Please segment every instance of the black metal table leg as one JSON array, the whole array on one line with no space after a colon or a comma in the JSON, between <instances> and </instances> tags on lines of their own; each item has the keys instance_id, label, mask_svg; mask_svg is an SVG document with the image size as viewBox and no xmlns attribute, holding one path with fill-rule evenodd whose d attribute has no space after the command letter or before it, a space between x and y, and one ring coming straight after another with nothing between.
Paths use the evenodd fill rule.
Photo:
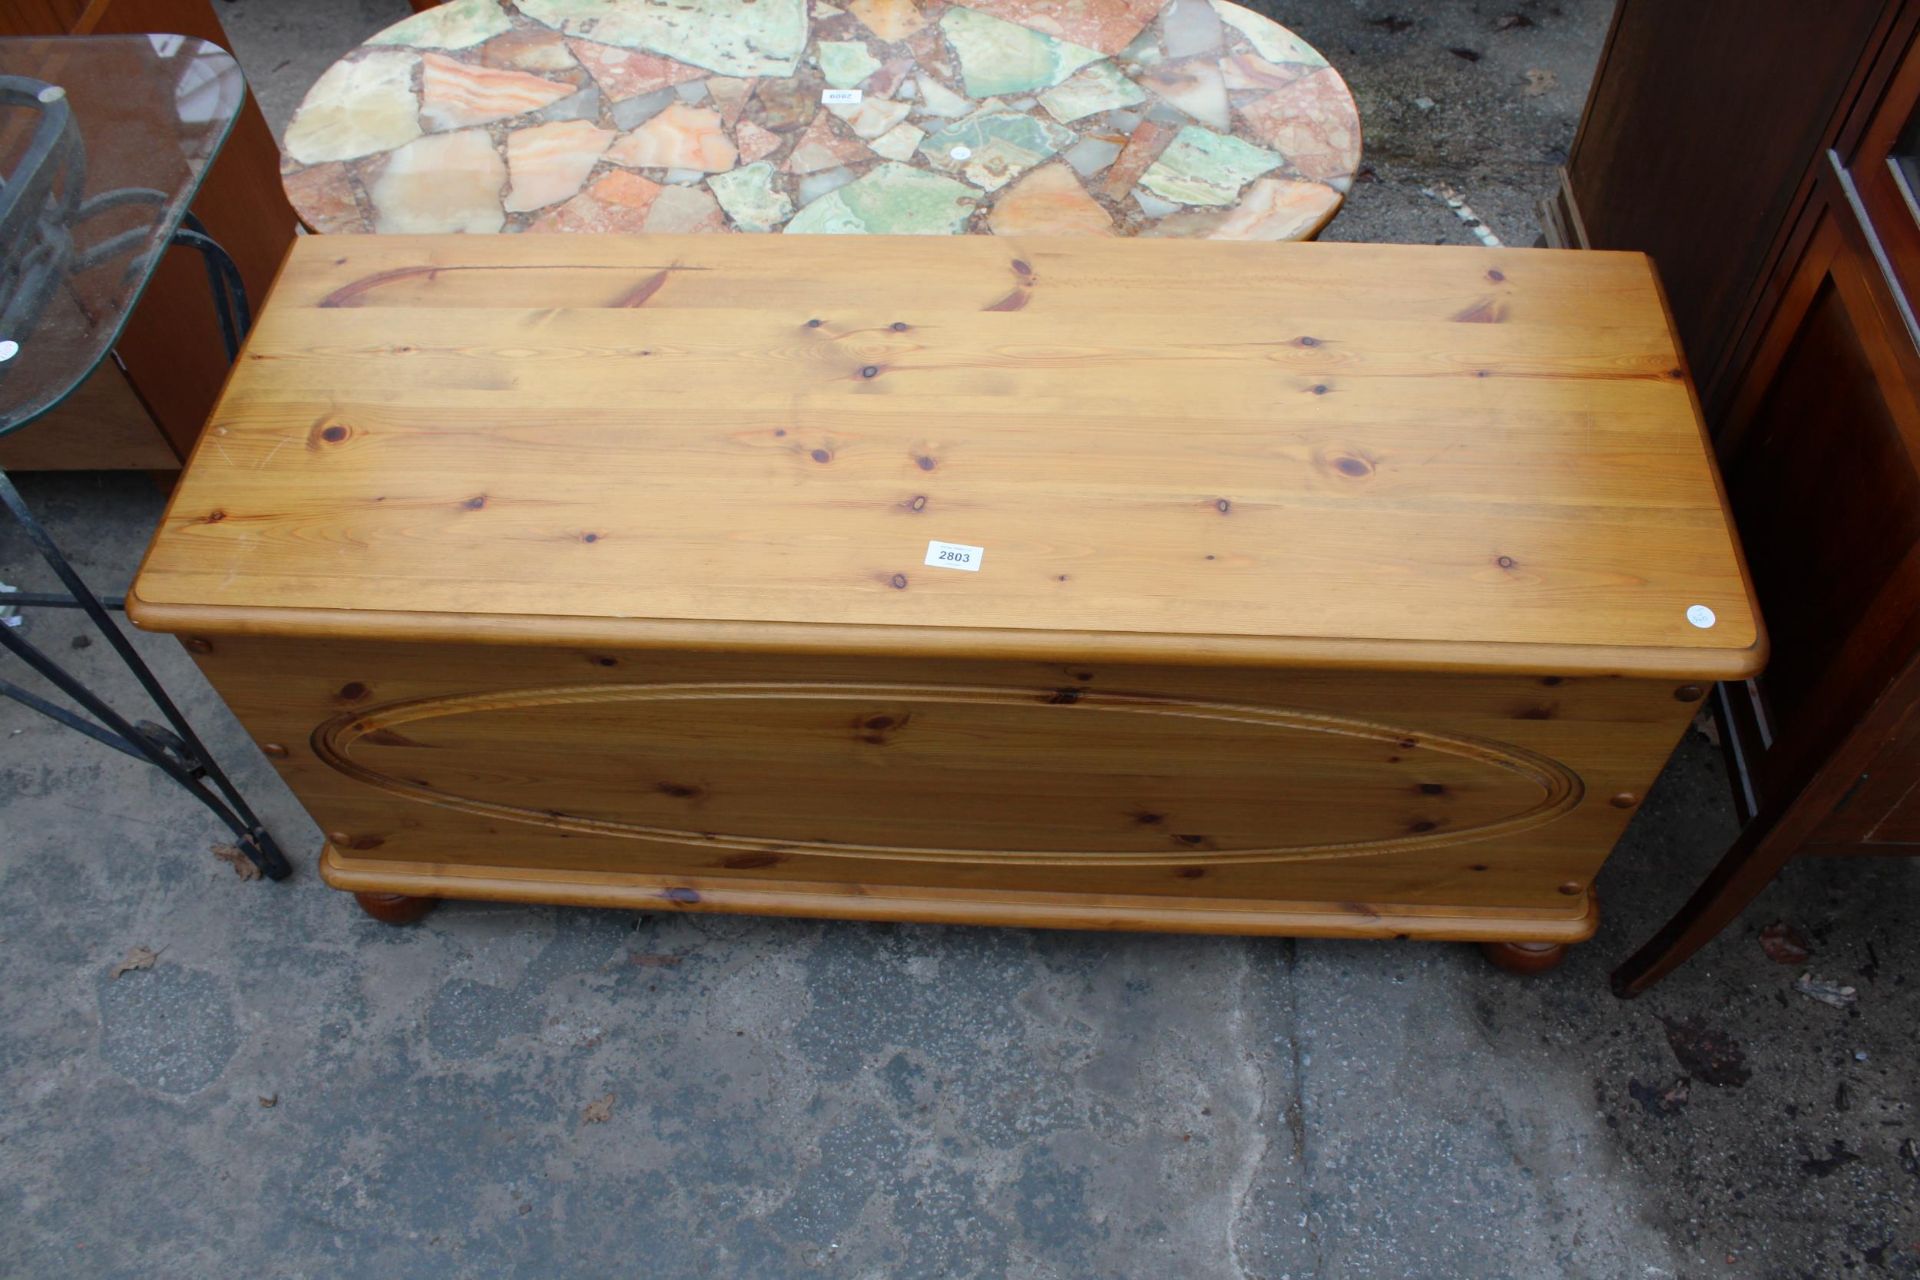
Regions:
<instances>
[{"instance_id":1,"label":"black metal table leg","mask_svg":"<svg viewBox=\"0 0 1920 1280\"><path fill-rule=\"evenodd\" d=\"M1 694L158 768L218 816L233 832L242 851L267 876L278 881L290 875L292 867L124 633L37 520L4 470L0 470L0 499L78 606L112 647L172 728L130 723L90 689L12 628L0 624L0 645L21 659L94 718L90 723L7 682L0 681Z\"/></svg>"},{"instance_id":2,"label":"black metal table leg","mask_svg":"<svg viewBox=\"0 0 1920 1280\"><path fill-rule=\"evenodd\" d=\"M202 156L187 144L188 137L230 124L232 119L174 120L181 136L169 139L156 129L154 145L174 144L182 164L171 189L116 184L91 173L78 118L64 86L10 69L0 77L0 103L29 114L23 145L0 186L0 388L36 355L42 365L16 396L0 399L0 436L27 425L59 399L46 384L49 368L71 373L68 389L100 362L169 244L192 247L204 261L224 349L232 362L252 323L243 279L234 261L185 207L221 138L216 133ZM90 590L35 517L4 470L0 470L0 498L66 591L7 593L10 606L80 608L134 676L167 723L129 720L15 629L0 622L0 646L52 684L78 711L0 678L0 695L160 770L225 822L252 863L273 880L290 875L289 863L107 609L125 607L121 599L104 600ZM46 308L62 296L91 323L95 346L38 332ZM95 42L73 41L57 62L71 73ZM230 61L208 70L239 87L238 68ZM141 177L141 167L123 162L106 170ZM125 46L150 54L158 48L134 39ZM75 284L90 279L91 293Z\"/></svg>"},{"instance_id":3,"label":"black metal table leg","mask_svg":"<svg viewBox=\"0 0 1920 1280\"><path fill-rule=\"evenodd\" d=\"M237 359L239 344L251 327L251 315L244 282L237 265L224 248L208 234L204 226L194 214L188 212L183 215L182 227L175 232L172 243L194 248L202 255L208 275L210 292L214 302L229 363Z\"/></svg>"}]
</instances>

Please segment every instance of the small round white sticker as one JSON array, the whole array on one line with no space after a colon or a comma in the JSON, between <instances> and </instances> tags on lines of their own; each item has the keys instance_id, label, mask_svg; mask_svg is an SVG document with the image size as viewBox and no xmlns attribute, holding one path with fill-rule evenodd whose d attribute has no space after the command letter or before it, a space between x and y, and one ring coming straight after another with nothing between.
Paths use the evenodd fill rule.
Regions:
<instances>
[{"instance_id":1,"label":"small round white sticker","mask_svg":"<svg viewBox=\"0 0 1920 1280\"><path fill-rule=\"evenodd\" d=\"M965 146L954 146L950 152L950 156L953 160L960 161L964 161L970 158L972 154L971 149Z\"/></svg>"},{"instance_id":2,"label":"small round white sticker","mask_svg":"<svg viewBox=\"0 0 1920 1280\"><path fill-rule=\"evenodd\" d=\"M1704 629L1713 627L1717 620L1715 612L1709 607L1701 604L1696 604L1688 607L1686 611L1686 617L1689 623L1698 628Z\"/></svg>"}]
</instances>

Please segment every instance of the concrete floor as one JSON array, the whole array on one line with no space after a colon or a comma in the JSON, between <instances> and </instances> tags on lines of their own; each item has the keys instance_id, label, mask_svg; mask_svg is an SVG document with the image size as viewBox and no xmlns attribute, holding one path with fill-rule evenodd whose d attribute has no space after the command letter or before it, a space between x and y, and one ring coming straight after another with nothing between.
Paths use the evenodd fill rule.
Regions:
<instances>
[{"instance_id":1,"label":"concrete floor","mask_svg":"<svg viewBox=\"0 0 1920 1280\"><path fill-rule=\"evenodd\" d=\"M411 930L374 925L310 871L320 837L170 639L139 638L301 866L286 884L243 883L208 851L223 831L153 773L6 703L0 715L0 1276L437 1276L1764 1277L1920 1275L1919 936L1920 869L1907 862L1798 865L1697 961L1636 1003L1607 995L1604 974L1682 900L1734 831L1716 752L1696 736L1683 745L1602 877L1603 928L1560 972L1526 981L1492 972L1469 947L1051 933L450 905ZM1297 0L1276 10L1346 71L1362 104L1372 171L1332 230L1336 238L1465 241L1469 230L1427 190L1447 182L1506 240L1523 244L1571 135L1607 16L1600 0L1391 3ZM330 59L404 9L398 0L232 0L222 15L276 125ZM124 584L161 503L140 476L32 477L26 493L99 585ZM27 634L134 702L101 643L78 649L73 619L40 614ZM1774 965L1755 939L1774 920L1793 922L1813 946L1806 966ZM1836 1011L1792 991L1800 969L1858 986L1858 1006ZM0 580L49 587L15 529L0 528ZM1743 1072L1699 1061L1709 1032L1738 1042ZM159 952L152 969L110 974L134 946ZM1529 96L1527 71L1551 71L1555 86ZM604 1123L582 1112L612 1095Z\"/></svg>"}]
</instances>

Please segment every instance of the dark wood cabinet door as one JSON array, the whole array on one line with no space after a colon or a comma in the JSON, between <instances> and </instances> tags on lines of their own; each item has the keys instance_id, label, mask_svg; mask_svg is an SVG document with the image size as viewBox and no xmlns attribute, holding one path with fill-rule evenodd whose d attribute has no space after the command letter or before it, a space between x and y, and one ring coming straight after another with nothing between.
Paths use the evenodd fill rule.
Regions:
<instances>
[{"instance_id":1,"label":"dark wood cabinet door","mask_svg":"<svg viewBox=\"0 0 1920 1280\"><path fill-rule=\"evenodd\" d=\"M1896 6L1864 0L1835 5L1785 0L1620 0L1568 167L1569 184L1591 248L1644 250L1654 257L1669 291L1676 325L1709 409L1719 404L1724 362L1746 312L1747 303L1823 146L1835 112L1855 91L1869 53L1884 36Z\"/></svg>"},{"instance_id":2,"label":"dark wood cabinet door","mask_svg":"<svg viewBox=\"0 0 1920 1280\"><path fill-rule=\"evenodd\" d=\"M1889 88L1844 162L1839 176L1875 241L1876 256L1893 285L1910 341L1920 346L1920 324L1916 323L1912 300L1920 297L1920 38L1918 34L1893 74Z\"/></svg>"},{"instance_id":3,"label":"dark wood cabinet door","mask_svg":"<svg viewBox=\"0 0 1920 1280\"><path fill-rule=\"evenodd\" d=\"M1603 136L1666 101L1692 100L1701 114L1680 121L1670 155L1622 160L1617 173L1684 174L1687 183L1637 189L1614 179L1603 204L1578 203L1595 247L1615 247L1593 228L1596 207L1615 211L1615 227L1636 227L1666 272L1701 383L1729 495L1772 643L1769 667L1759 679L1719 687L1717 704L1746 829L1684 908L1613 975L1616 993L1642 992L1740 914L1789 859L1805 854L1920 854L1920 327L1913 302L1920 293L1920 0L1839 6L1623 3L1574 157L1567 190L1580 192L1579 167L1656 135ZM1657 28L1664 37L1617 78L1609 72L1628 28ZM1742 276L1746 299L1731 329L1713 330L1707 318L1727 319L1728 281ZM1708 72L1702 81L1633 92L1692 66ZM1755 33L1736 49L1722 38L1729 22ZM1756 147L1761 168L1736 173ZM1698 42L1669 39L1689 28ZM1673 258L1699 249L1697 263Z\"/></svg>"},{"instance_id":4,"label":"dark wood cabinet door","mask_svg":"<svg viewBox=\"0 0 1920 1280\"><path fill-rule=\"evenodd\" d=\"M1920 851L1920 710L1910 676L1886 702L1906 709L1896 725L1877 744L1856 774L1834 780L1843 786L1831 809L1807 840L1806 852L1821 854L1911 854Z\"/></svg>"},{"instance_id":5,"label":"dark wood cabinet door","mask_svg":"<svg viewBox=\"0 0 1920 1280\"><path fill-rule=\"evenodd\" d=\"M1772 658L1759 686L1770 747L1763 755L1758 784L1792 789L1853 731L1899 679L1920 640L1920 370L1901 309L1862 232L1829 206L1811 239L1760 352L1759 370L1725 423L1720 443L1726 481L1772 641Z\"/></svg>"},{"instance_id":6,"label":"dark wood cabinet door","mask_svg":"<svg viewBox=\"0 0 1920 1280\"><path fill-rule=\"evenodd\" d=\"M1920 51L1920 45L1908 49L1874 112L1845 157L1830 157L1829 182L1844 209L1846 234L1840 238L1829 277L1845 287L1836 292L1857 352L1868 357L1864 367L1840 365L1828 373L1846 434L1834 442L1841 449L1856 438L1900 439L1906 456L1912 456L1920 422L1920 337L1912 300L1920 294ZM1861 669L1862 697L1871 693L1878 701L1857 732L1862 740L1845 756L1864 761L1829 779L1838 794L1807 842L1806 852L1834 854L1909 854L1920 852L1920 661L1915 661L1911 620L1902 625L1901 611L1915 611L1910 563L1887 575L1885 597L1865 619L1892 652L1886 662L1853 664ZM1890 563L1896 555L1914 558L1900 543L1914 516L1909 506L1869 506L1870 520L1855 520L1885 538L1866 558ZM1908 665L1897 675L1889 675L1892 662L1904 654ZM1912 500L1906 483L1895 481L1901 499Z\"/></svg>"}]
</instances>

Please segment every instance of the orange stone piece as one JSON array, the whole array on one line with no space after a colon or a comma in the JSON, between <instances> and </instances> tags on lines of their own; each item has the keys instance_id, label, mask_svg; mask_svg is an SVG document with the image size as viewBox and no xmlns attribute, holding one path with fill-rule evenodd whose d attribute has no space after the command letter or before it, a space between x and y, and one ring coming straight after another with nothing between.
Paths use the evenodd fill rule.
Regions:
<instances>
[{"instance_id":1,"label":"orange stone piece","mask_svg":"<svg viewBox=\"0 0 1920 1280\"><path fill-rule=\"evenodd\" d=\"M1115 232L1111 216L1084 190L1071 167L1057 161L1033 170L1000 196L989 215L989 225L996 235L1110 235Z\"/></svg>"},{"instance_id":2,"label":"orange stone piece","mask_svg":"<svg viewBox=\"0 0 1920 1280\"><path fill-rule=\"evenodd\" d=\"M719 113L709 108L691 107L677 101L614 144L607 152L607 158L617 164L638 168L679 168L721 173L734 167L739 153L724 131Z\"/></svg>"},{"instance_id":3,"label":"orange stone piece","mask_svg":"<svg viewBox=\"0 0 1920 1280\"><path fill-rule=\"evenodd\" d=\"M637 174L616 170L599 179L578 195L540 217L527 227L528 232L553 232L603 234L633 234L645 231L647 214L663 188L660 184Z\"/></svg>"},{"instance_id":4,"label":"orange stone piece","mask_svg":"<svg viewBox=\"0 0 1920 1280\"><path fill-rule=\"evenodd\" d=\"M521 72L472 65L435 53L426 53L421 60L421 123L432 130L447 130L482 124L534 110L577 92L575 85Z\"/></svg>"},{"instance_id":5,"label":"orange stone piece","mask_svg":"<svg viewBox=\"0 0 1920 1280\"><path fill-rule=\"evenodd\" d=\"M707 76L709 72L667 58L573 38L566 43L609 100L620 101Z\"/></svg>"}]
</instances>

